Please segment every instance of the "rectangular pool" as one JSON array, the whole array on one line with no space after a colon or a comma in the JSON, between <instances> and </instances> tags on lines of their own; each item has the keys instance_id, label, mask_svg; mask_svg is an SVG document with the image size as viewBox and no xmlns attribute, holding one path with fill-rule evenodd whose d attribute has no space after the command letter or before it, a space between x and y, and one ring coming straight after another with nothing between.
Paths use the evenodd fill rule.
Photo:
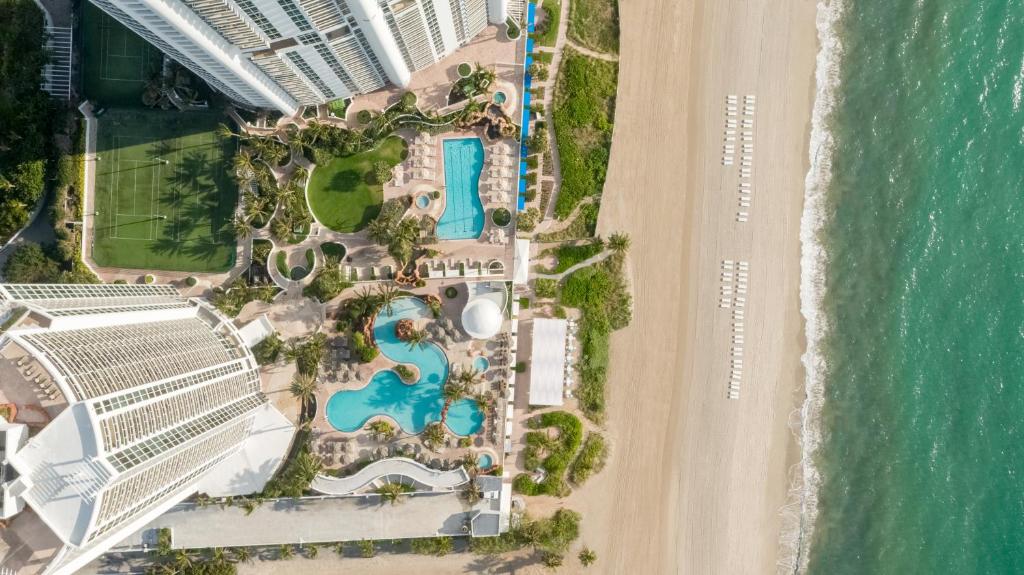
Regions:
<instances>
[{"instance_id":1,"label":"rectangular pool","mask_svg":"<svg viewBox=\"0 0 1024 575\"><path fill-rule=\"evenodd\" d=\"M437 237L441 240L473 239L479 237L483 230L485 219L484 211L479 195L479 180L483 169L484 155L483 145L480 139L474 138L448 139L443 142L445 182L445 209L437 225Z\"/></svg>"}]
</instances>

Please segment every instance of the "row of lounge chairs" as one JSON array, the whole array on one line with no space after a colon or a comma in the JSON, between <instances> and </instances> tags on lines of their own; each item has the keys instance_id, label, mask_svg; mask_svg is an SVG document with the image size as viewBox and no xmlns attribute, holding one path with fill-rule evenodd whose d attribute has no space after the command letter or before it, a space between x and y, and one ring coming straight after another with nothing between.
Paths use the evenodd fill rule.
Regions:
<instances>
[{"instance_id":1,"label":"row of lounge chairs","mask_svg":"<svg viewBox=\"0 0 1024 575\"><path fill-rule=\"evenodd\" d=\"M422 264L420 273L431 279L457 277L487 277L504 276L504 263L496 260L486 263L467 259L463 261L449 260L448 262L435 260Z\"/></svg>"}]
</instances>

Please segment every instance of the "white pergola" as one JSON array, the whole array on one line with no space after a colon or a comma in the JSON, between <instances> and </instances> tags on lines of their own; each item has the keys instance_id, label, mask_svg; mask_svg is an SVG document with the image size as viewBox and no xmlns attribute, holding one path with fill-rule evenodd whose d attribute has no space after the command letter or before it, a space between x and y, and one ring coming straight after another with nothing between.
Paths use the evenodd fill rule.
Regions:
<instances>
[{"instance_id":1,"label":"white pergola","mask_svg":"<svg viewBox=\"0 0 1024 575\"><path fill-rule=\"evenodd\" d=\"M529 404L539 406L561 406L563 402L563 388L565 376L567 322L563 319L554 319L538 318L533 320L533 333L530 374Z\"/></svg>"}]
</instances>

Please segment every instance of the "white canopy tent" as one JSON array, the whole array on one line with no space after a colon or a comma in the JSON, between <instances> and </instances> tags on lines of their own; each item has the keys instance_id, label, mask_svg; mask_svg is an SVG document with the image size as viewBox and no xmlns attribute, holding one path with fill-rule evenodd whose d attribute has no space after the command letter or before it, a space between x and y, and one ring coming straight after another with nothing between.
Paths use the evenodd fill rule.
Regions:
<instances>
[{"instance_id":1,"label":"white canopy tent","mask_svg":"<svg viewBox=\"0 0 1024 575\"><path fill-rule=\"evenodd\" d=\"M533 330L532 351L530 367L530 381L529 404L535 406L561 406L563 402L563 386L566 361L566 344L567 322L563 319L552 319L538 318L533 320Z\"/></svg>"},{"instance_id":2,"label":"white canopy tent","mask_svg":"<svg viewBox=\"0 0 1024 575\"><path fill-rule=\"evenodd\" d=\"M526 239L516 239L514 259L514 264L513 285L520 286L525 286L528 282L530 262L530 241Z\"/></svg>"}]
</instances>

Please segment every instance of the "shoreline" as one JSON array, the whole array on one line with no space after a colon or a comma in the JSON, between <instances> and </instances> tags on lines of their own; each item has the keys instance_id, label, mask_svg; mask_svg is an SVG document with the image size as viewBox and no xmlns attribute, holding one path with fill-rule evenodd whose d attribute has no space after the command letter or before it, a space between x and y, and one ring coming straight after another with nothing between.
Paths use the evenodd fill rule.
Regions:
<instances>
[{"instance_id":1,"label":"shoreline","mask_svg":"<svg viewBox=\"0 0 1024 575\"><path fill-rule=\"evenodd\" d=\"M796 432L805 392L803 358L807 341L800 304L801 266L800 228L809 160L811 118L815 99L815 60L819 51L815 5L804 2L720 2L656 0L620 6L622 46L614 141L598 228L600 236L626 230L633 238L629 269L634 290L634 323L612 337L608 432L613 454L605 470L560 504L583 513L581 542L598 551L598 572L745 573L791 572L783 542L800 519L795 488L804 461ZM738 168L722 166L725 94L756 94L753 200L748 222L737 223ZM724 258L751 262L741 399L727 400L732 310L719 309L719 271Z\"/></svg>"},{"instance_id":2,"label":"shoreline","mask_svg":"<svg viewBox=\"0 0 1024 575\"><path fill-rule=\"evenodd\" d=\"M802 252L800 293L801 311L805 321L806 346L802 361L805 372L805 400L802 407L798 433L801 449L799 480L794 483L794 493L799 503L799 516L788 537L784 535L784 551L792 555L788 565L790 572L799 573L807 570L817 516L820 475L814 461L821 442L821 415L824 402L826 365L820 346L827 333L827 323L820 318L825 290L825 271L827 264L827 254L819 239L825 224L825 196L831 175L831 162L834 143L826 122L834 108L842 46L834 29L843 7L841 0L818 0L816 24L819 47L815 69L816 89L808 154L809 167L805 182L805 203L800 232Z\"/></svg>"}]
</instances>

